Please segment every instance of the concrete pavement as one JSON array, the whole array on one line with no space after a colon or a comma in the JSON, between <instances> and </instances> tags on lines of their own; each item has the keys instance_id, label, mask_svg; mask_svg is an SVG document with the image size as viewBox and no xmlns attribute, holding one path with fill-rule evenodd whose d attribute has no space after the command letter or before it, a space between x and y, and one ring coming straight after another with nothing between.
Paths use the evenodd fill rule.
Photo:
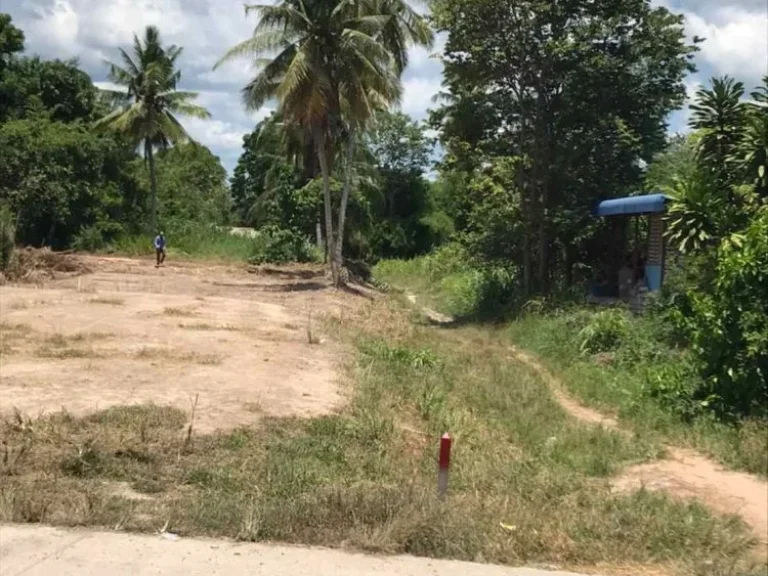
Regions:
<instances>
[{"instance_id":1,"label":"concrete pavement","mask_svg":"<svg viewBox=\"0 0 768 576\"><path fill-rule=\"evenodd\" d=\"M403 556L369 556L336 550L183 538L170 540L163 536L61 529L42 526L12 526L0 525L0 576L168 576L321 576L325 575L342 576L579 576L572 573L505 567Z\"/></svg>"}]
</instances>

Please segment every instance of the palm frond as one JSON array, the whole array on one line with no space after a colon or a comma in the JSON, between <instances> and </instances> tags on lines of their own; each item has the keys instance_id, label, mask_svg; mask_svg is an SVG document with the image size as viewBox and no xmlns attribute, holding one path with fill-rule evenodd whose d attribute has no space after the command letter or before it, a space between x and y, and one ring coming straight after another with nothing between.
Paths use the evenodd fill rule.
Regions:
<instances>
[{"instance_id":1,"label":"palm frond","mask_svg":"<svg viewBox=\"0 0 768 576\"><path fill-rule=\"evenodd\" d=\"M259 17L259 22L254 30L254 34L272 30L280 30L284 31L293 30L308 30L313 24L307 17L306 13L284 2L278 5L252 5L246 6L246 16L252 12L256 12Z\"/></svg>"},{"instance_id":2,"label":"palm frond","mask_svg":"<svg viewBox=\"0 0 768 576\"><path fill-rule=\"evenodd\" d=\"M158 116L158 120L157 124L158 128L157 133L160 134L171 143L176 144L190 142L192 139L181 124L171 112L167 111Z\"/></svg>"},{"instance_id":3,"label":"palm frond","mask_svg":"<svg viewBox=\"0 0 768 576\"><path fill-rule=\"evenodd\" d=\"M392 54L388 51L386 47L379 42L373 37L358 30L352 29L345 29L342 34L342 46L346 49L353 49L360 55L358 56L371 62L375 61L392 62Z\"/></svg>"},{"instance_id":4,"label":"palm frond","mask_svg":"<svg viewBox=\"0 0 768 576\"><path fill-rule=\"evenodd\" d=\"M214 66L214 71L223 64L227 62L238 58L255 56L274 51L283 50L291 45L290 37L281 32L271 31L257 34L245 41L238 44L229 50L218 60Z\"/></svg>"},{"instance_id":5,"label":"palm frond","mask_svg":"<svg viewBox=\"0 0 768 576\"><path fill-rule=\"evenodd\" d=\"M208 110L201 106L191 104L184 102L174 102L172 103L168 103L167 110L175 114L202 119L210 119L211 115Z\"/></svg>"},{"instance_id":6,"label":"palm frond","mask_svg":"<svg viewBox=\"0 0 768 576\"><path fill-rule=\"evenodd\" d=\"M122 86L131 87L134 81L135 75L131 74L130 71L120 67L115 64L108 62L105 63L109 66L108 79L114 83Z\"/></svg>"},{"instance_id":7,"label":"palm frond","mask_svg":"<svg viewBox=\"0 0 768 576\"><path fill-rule=\"evenodd\" d=\"M242 92L244 101L248 109L253 110L259 109L266 101L275 95L287 70L290 66L297 52L295 45L290 45L282 52L264 67L262 71L244 88Z\"/></svg>"},{"instance_id":8,"label":"palm frond","mask_svg":"<svg viewBox=\"0 0 768 576\"><path fill-rule=\"evenodd\" d=\"M139 68L127 52L123 49L119 47L119 52L125 66L126 71L133 76L139 76L140 72Z\"/></svg>"}]
</instances>

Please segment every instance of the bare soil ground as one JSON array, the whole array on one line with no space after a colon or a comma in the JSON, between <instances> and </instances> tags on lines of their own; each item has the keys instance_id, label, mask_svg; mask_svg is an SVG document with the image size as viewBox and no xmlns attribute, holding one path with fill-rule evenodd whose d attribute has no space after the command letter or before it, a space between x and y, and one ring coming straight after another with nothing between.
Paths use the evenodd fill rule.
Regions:
<instances>
[{"instance_id":1,"label":"bare soil ground","mask_svg":"<svg viewBox=\"0 0 768 576\"><path fill-rule=\"evenodd\" d=\"M361 297L331 290L318 266L252 269L242 266L171 262L158 270L150 260L70 255L73 269L93 273L60 275L30 284L7 285L0 288L0 316L2 340L0 347L0 414L18 410L29 417L64 409L76 415L116 405L152 403L176 406L189 412L196 399L195 428L202 432L253 424L264 414L276 416L314 416L334 411L343 401L337 368L342 355L338 346L321 335L321 316L340 315L359 304Z\"/></svg>"}]
</instances>

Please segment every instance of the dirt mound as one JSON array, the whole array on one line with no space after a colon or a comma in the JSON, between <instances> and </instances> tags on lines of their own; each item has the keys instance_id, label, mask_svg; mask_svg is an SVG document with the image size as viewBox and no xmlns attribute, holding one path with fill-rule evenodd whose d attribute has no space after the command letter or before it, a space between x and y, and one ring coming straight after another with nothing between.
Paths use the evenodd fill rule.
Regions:
<instances>
[{"instance_id":1,"label":"dirt mound","mask_svg":"<svg viewBox=\"0 0 768 576\"><path fill-rule=\"evenodd\" d=\"M5 273L5 277L10 281L38 284L50 280L67 276L75 276L93 272L82 259L68 252L55 252L47 248L38 249L26 247L15 251L11 261Z\"/></svg>"}]
</instances>

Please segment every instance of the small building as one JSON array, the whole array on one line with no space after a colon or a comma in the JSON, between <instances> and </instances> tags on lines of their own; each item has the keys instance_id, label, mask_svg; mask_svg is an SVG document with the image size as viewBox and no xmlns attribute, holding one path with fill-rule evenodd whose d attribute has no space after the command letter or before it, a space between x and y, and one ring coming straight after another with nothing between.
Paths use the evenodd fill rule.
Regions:
<instances>
[{"instance_id":1,"label":"small building","mask_svg":"<svg viewBox=\"0 0 768 576\"><path fill-rule=\"evenodd\" d=\"M593 291L593 297L619 298L624 300L642 297L642 293L660 291L664 280L665 254L664 227L668 198L662 194L646 195L612 199L600 202L594 211L597 217L612 219L615 242L610 248L617 257L604 275L602 285L597 285Z\"/></svg>"}]
</instances>

